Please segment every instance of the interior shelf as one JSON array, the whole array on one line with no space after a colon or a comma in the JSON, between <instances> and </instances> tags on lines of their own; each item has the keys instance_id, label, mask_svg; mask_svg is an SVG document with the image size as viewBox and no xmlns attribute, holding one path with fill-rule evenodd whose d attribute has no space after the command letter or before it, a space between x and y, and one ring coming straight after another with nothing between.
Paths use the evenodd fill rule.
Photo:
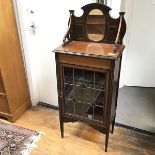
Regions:
<instances>
[{"instance_id":1,"label":"interior shelf","mask_svg":"<svg viewBox=\"0 0 155 155\"><path fill-rule=\"evenodd\" d=\"M100 17L95 17L97 16L93 17L95 16L90 16L90 14L87 20L87 23L85 24L100 24L105 25L106 23L105 24L105 19Z\"/></svg>"},{"instance_id":2,"label":"interior shelf","mask_svg":"<svg viewBox=\"0 0 155 155\"><path fill-rule=\"evenodd\" d=\"M95 26L100 25L105 26L107 24L98 22L90 21L85 24L87 25L94 25Z\"/></svg>"}]
</instances>

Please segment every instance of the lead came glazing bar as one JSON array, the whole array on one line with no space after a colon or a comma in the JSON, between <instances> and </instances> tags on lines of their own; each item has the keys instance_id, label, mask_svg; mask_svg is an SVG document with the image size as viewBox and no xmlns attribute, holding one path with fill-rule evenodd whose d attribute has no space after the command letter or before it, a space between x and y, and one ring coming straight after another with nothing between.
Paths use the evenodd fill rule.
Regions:
<instances>
[{"instance_id":1,"label":"lead came glazing bar","mask_svg":"<svg viewBox=\"0 0 155 155\"><path fill-rule=\"evenodd\" d=\"M103 122L103 90L101 90L103 87L104 79L104 75L103 73L87 70L75 68L64 67L64 76L66 80L64 81L65 91L65 108L66 113L67 113L71 115L73 114L84 118L87 119L94 120L98 121ZM69 71L70 73L67 72ZM102 83L102 87L101 85Z\"/></svg>"}]
</instances>

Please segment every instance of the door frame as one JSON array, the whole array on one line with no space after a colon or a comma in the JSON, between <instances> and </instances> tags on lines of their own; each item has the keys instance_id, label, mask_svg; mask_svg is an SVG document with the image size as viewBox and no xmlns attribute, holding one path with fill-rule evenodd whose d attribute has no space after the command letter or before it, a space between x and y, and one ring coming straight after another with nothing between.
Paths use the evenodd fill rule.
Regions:
<instances>
[{"instance_id":1,"label":"door frame","mask_svg":"<svg viewBox=\"0 0 155 155\"><path fill-rule=\"evenodd\" d=\"M121 11L125 12L125 18L127 26L126 34L124 38L124 43L126 47L125 48L122 58L122 64L120 76L120 81L119 88L124 87L126 82L126 73L127 69L126 71L127 65L127 59L129 51L128 46L130 42L129 38L130 40L131 29L132 15L133 17L132 11L133 13L133 6L134 0L129 0L131 1L125 0L121 0L121 8L120 6Z\"/></svg>"}]
</instances>

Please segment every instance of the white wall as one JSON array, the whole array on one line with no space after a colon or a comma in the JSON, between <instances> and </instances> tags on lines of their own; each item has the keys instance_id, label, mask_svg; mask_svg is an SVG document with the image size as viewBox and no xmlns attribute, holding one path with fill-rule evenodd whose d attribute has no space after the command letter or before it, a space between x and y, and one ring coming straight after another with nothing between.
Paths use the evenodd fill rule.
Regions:
<instances>
[{"instance_id":1,"label":"white wall","mask_svg":"<svg viewBox=\"0 0 155 155\"><path fill-rule=\"evenodd\" d=\"M155 48L154 43L155 29L155 5L153 5L153 0L142 0L144 1L138 0L132 0L128 1L126 0L125 10L126 12L127 25L126 46L127 44L126 53L126 58L124 62L124 67L125 65L124 72L124 85L129 86L151 87L155 87L155 60Z\"/></svg>"},{"instance_id":2,"label":"white wall","mask_svg":"<svg viewBox=\"0 0 155 155\"><path fill-rule=\"evenodd\" d=\"M108 0L108 6L112 8L111 12L110 13L113 18L118 18L119 16L119 12L124 12L125 10L125 8L126 0ZM125 62L126 64L126 54L127 56L126 51L126 47L123 53L122 60L122 64L120 76L120 83L119 87L123 87L125 78L126 67ZM123 40L123 41L126 46L127 43L127 32ZM126 17L127 14L125 14L125 19L127 19L127 15Z\"/></svg>"},{"instance_id":3,"label":"white wall","mask_svg":"<svg viewBox=\"0 0 155 155\"><path fill-rule=\"evenodd\" d=\"M110 4L108 5L112 8L111 12L111 16L114 18L118 18L119 16L120 9L121 5L121 0L109 0L108 4Z\"/></svg>"}]
</instances>

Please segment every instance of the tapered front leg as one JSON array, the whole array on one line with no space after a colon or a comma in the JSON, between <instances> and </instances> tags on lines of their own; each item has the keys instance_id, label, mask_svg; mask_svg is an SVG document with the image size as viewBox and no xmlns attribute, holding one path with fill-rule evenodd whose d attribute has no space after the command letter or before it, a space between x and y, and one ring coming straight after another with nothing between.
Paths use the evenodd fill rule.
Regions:
<instances>
[{"instance_id":1,"label":"tapered front leg","mask_svg":"<svg viewBox=\"0 0 155 155\"><path fill-rule=\"evenodd\" d=\"M63 115L62 106L63 105L59 104L59 119L60 125L61 137L64 138L64 122Z\"/></svg>"},{"instance_id":2,"label":"tapered front leg","mask_svg":"<svg viewBox=\"0 0 155 155\"><path fill-rule=\"evenodd\" d=\"M108 130L105 137L105 152L107 152L108 145L109 135L109 130Z\"/></svg>"},{"instance_id":3,"label":"tapered front leg","mask_svg":"<svg viewBox=\"0 0 155 155\"><path fill-rule=\"evenodd\" d=\"M112 122L112 129L111 133L113 134L114 130L115 121L116 117L116 113L115 115Z\"/></svg>"},{"instance_id":4,"label":"tapered front leg","mask_svg":"<svg viewBox=\"0 0 155 155\"><path fill-rule=\"evenodd\" d=\"M61 138L64 138L64 123L62 118L60 116L60 126L61 134Z\"/></svg>"}]
</instances>

